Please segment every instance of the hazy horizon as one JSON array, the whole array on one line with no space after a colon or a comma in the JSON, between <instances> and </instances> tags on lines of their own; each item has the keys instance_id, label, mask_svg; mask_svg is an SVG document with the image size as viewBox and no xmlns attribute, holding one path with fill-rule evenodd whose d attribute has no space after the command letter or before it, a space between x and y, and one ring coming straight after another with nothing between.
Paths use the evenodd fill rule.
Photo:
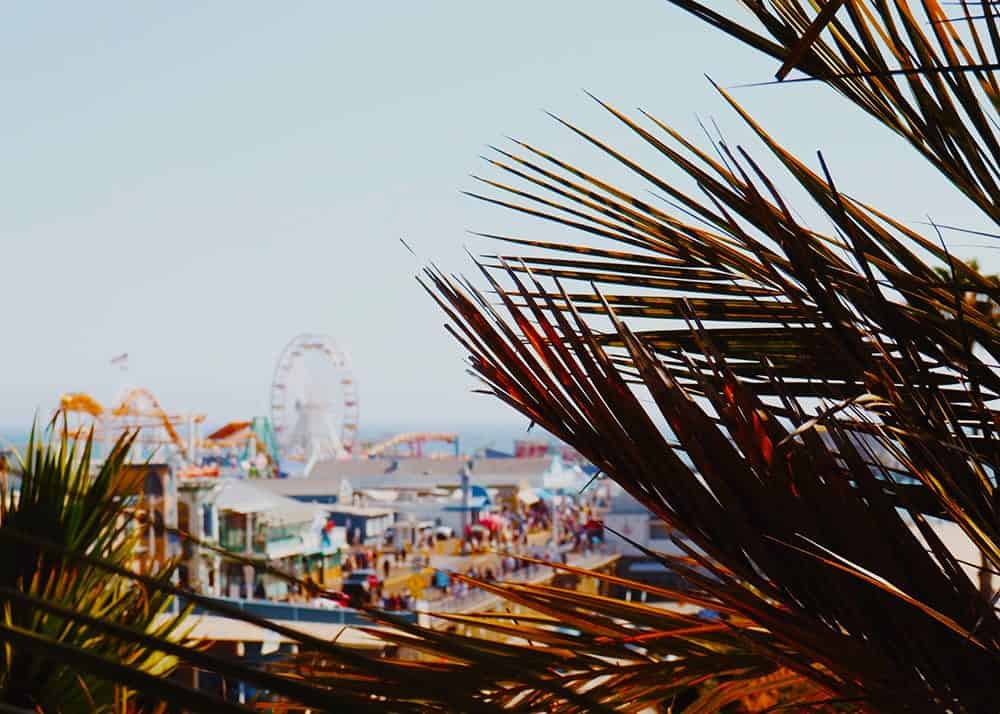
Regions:
<instances>
[{"instance_id":1,"label":"hazy horizon","mask_svg":"<svg viewBox=\"0 0 1000 714\"><path fill-rule=\"evenodd\" d=\"M360 442L377 442L382 439L404 432L426 430L458 434L460 451L466 454L482 448L490 448L510 453L513 451L514 442L518 440L545 440L554 443L560 441L544 430L536 426L529 432L525 420L522 424L510 423L485 424L461 423L445 423L434 425L411 423L387 424L370 424L360 429ZM11 445L20 449L26 444L30 430L30 423L25 425L9 426L0 425L0 448ZM204 435L223 424L205 424ZM437 447L436 451L446 451L449 447Z\"/></svg>"}]
</instances>

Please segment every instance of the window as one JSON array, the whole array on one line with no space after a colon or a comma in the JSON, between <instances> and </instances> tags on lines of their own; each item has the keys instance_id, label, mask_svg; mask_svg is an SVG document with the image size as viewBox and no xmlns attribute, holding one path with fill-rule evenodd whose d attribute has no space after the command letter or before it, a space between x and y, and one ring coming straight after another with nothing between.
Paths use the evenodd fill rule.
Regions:
<instances>
[{"instance_id":1,"label":"window","mask_svg":"<svg viewBox=\"0 0 1000 714\"><path fill-rule=\"evenodd\" d=\"M151 497L159 497L163 496L163 481L160 473L152 468L148 468L145 476L144 491L146 496Z\"/></svg>"},{"instance_id":2,"label":"window","mask_svg":"<svg viewBox=\"0 0 1000 714\"><path fill-rule=\"evenodd\" d=\"M203 538L213 538L215 534L215 514L213 504L203 504L202 508L203 512L202 535Z\"/></svg>"}]
</instances>

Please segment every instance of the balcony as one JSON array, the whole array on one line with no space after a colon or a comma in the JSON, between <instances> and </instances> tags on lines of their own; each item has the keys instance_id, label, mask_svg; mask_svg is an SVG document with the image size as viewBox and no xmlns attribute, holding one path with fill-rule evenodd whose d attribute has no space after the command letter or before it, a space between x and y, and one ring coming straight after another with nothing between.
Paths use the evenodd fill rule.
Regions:
<instances>
[{"instance_id":1,"label":"balcony","mask_svg":"<svg viewBox=\"0 0 1000 714\"><path fill-rule=\"evenodd\" d=\"M256 533L252 539L252 553L256 555L265 556L272 558L285 556L299 553L303 546L303 538L299 535L277 529L269 529L266 535L266 541L264 534ZM246 531L242 529L224 529L220 535L220 546L226 550L236 553L244 553L246 548Z\"/></svg>"},{"instance_id":2,"label":"balcony","mask_svg":"<svg viewBox=\"0 0 1000 714\"><path fill-rule=\"evenodd\" d=\"M246 547L246 531L243 529L231 529L227 528L222 530L220 534L220 543L221 547L232 552L244 552Z\"/></svg>"}]
</instances>

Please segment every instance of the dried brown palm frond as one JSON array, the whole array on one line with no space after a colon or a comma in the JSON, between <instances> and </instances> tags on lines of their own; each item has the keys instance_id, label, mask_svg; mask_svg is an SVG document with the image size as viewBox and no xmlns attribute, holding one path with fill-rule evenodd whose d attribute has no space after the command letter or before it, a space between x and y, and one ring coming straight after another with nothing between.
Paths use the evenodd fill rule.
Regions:
<instances>
[{"instance_id":1,"label":"dried brown palm frond","mask_svg":"<svg viewBox=\"0 0 1000 714\"><path fill-rule=\"evenodd\" d=\"M696 700L701 683L710 680L726 687L705 701L735 701L748 693L781 690L793 682L801 694L817 700L829 698L828 692L778 666L742 635L740 621L714 623L650 606L544 586L470 583L491 590L510 602L543 614L435 615L440 619L475 629L474 635L459 635L418 626L390 614L369 610L372 621L393 628L367 630L390 643L423 652L424 661L385 659L351 649L251 615L227 603L178 589L169 583L17 530L0 530L0 543L16 544L136 582L136 586L185 598L209 613L251 623L298 643L301 656L262 670L188 645L171 643L152 633L143 633L40 599L0 593L39 613L50 613L99 632L176 658L177 662L254 686L266 707L278 711L514 711L636 711L668 700ZM137 671L44 638L29 639L3 629L0 638L16 649L60 656L83 674L140 688L149 700L192 710L246 711L245 707L186 690L170 681L153 682ZM658 596L681 597L730 614L724 605L713 599L674 592L597 574ZM303 588L315 584L296 580Z\"/></svg>"},{"instance_id":2,"label":"dried brown palm frond","mask_svg":"<svg viewBox=\"0 0 1000 714\"><path fill-rule=\"evenodd\" d=\"M668 0L720 30L783 63L776 74L780 80L794 67L810 80L822 81L888 128L903 137L993 220L998 220L998 164L1000 144L995 116L1000 98L998 47L1000 43L1000 14L995 3L985 0L961 0L947 4L934 0L830 0L826 2L801 2L797 0L749 0L706 2L695 0Z\"/></svg>"},{"instance_id":3,"label":"dried brown palm frond","mask_svg":"<svg viewBox=\"0 0 1000 714\"><path fill-rule=\"evenodd\" d=\"M721 93L789 173L770 176L745 148L721 143L709 153L651 114L637 119L601 103L653 152L641 163L567 121L564 125L671 201L665 209L525 142L498 151L491 164L512 179L484 181L494 190L476 197L587 234L587 242L538 241L514 236L491 236L531 252L488 255L481 264L491 292L483 295L470 283L429 271L424 278L489 391L577 449L690 540L702 570L672 563L695 587L754 624L741 630L750 640L766 632L775 661L842 699L884 711L990 711L1000 657L1000 628L992 592L982 592L932 524L936 518L951 524L981 552L985 570L1000 570L995 403L1000 333L991 317L997 284L951 256L935 235L924 236L872 206L840 193L821 156L811 166L786 150L725 92ZM908 2L830 2L814 12L793 1L743 2L764 28L759 32L695 2L673 1L735 37L830 85L908 141L992 219L996 220L995 85L989 59L999 48L989 17L984 28L945 24L937 2L922 2L923 26ZM779 187L790 176L833 223L836 232L825 235L802 224ZM965 294L976 293L987 310L969 306Z\"/></svg>"}]
</instances>

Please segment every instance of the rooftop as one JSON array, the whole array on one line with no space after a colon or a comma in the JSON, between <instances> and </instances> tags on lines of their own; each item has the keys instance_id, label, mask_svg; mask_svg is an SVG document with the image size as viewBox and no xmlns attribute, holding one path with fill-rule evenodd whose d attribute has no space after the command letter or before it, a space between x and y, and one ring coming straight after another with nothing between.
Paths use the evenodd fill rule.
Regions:
<instances>
[{"instance_id":1,"label":"rooftop","mask_svg":"<svg viewBox=\"0 0 1000 714\"><path fill-rule=\"evenodd\" d=\"M268 521L274 523L303 523L313 521L319 511L318 507L295 500L272 492L268 489L262 487L263 480L251 482L243 480L226 478L219 480L220 490L215 499L217 509L247 514L259 513Z\"/></svg>"},{"instance_id":2,"label":"rooftop","mask_svg":"<svg viewBox=\"0 0 1000 714\"><path fill-rule=\"evenodd\" d=\"M553 462L552 457L523 458L486 458L472 459L450 456L439 458L424 457L395 459L387 458L324 461L317 464L308 478L270 479L253 482L271 493L297 498L338 494L342 480L346 479L352 488L365 490L384 489L429 491L441 487L457 487L460 483L460 474L463 468L470 464L469 474L472 482L486 487L517 486L523 481L528 481L530 485L541 485L541 479Z\"/></svg>"},{"instance_id":3,"label":"rooftop","mask_svg":"<svg viewBox=\"0 0 1000 714\"><path fill-rule=\"evenodd\" d=\"M393 515L394 511L389 508L369 507L335 504L322 506L324 511L371 518L374 517Z\"/></svg>"},{"instance_id":4,"label":"rooftop","mask_svg":"<svg viewBox=\"0 0 1000 714\"><path fill-rule=\"evenodd\" d=\"M480 481L484 478L516 478L534 476L542 473L551 465L552 457L516 458L471 458L463 456L443 456L445 457L383 458L341 460L329 460L317 464L309 478L314 480L347 478L352 481L356 480L365 487L371 487L369 480L387 481L387 485L406 486L406 479L444 479L443 483L452 484L456 482L462 469L468 465L470 469L470 475L474 475Z\"/></svg>"}]
</instances>

